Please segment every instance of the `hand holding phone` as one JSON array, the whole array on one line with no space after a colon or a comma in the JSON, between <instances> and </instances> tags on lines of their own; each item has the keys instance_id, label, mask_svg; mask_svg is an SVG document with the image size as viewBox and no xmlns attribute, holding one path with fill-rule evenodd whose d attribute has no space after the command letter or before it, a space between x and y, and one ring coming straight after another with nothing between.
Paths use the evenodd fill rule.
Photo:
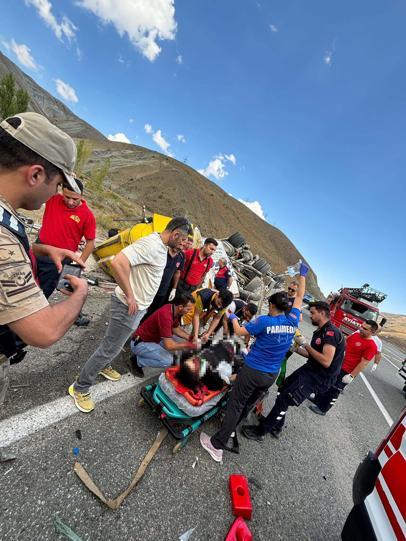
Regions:
<instances>
[{"instance_id":1,"label":"hand holding phone","mask_svg":"<svg viewBox=\"0 0 406 541\"><path fill-rule=\"evenodd\" d=\"M71 263L67 263L69 264L64 264L60 275L56 289L60 291L65 290L73 292L73 288L71 286L69 282L64 276L69 275L79 278L81 277L82 268L78 265Z\"/></svg>"}]
</instances>

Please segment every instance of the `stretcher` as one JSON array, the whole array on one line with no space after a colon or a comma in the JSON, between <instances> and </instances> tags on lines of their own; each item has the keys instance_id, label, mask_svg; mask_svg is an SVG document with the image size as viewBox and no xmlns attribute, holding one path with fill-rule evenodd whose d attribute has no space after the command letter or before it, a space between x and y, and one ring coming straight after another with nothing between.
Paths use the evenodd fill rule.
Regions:
<instances>
[{"instance_id":1,"label":"stretcher","mask_svg":"<svg viewBox=\"0 0 406 541\"><path fill-rule=\"evenodd\" d=\"M199 416L190 416L178 407L178 406L162 389L159 381L147 385L141 389L141 398L138 405L148 405L157 416L163 425L177 442L173 448L173 453L175 454L185 447L191 435L202 426L205 422L214 417L219 415L226 407L229 390L219 398L219 401L207 411Z\"/></svg>"}]
</instances>

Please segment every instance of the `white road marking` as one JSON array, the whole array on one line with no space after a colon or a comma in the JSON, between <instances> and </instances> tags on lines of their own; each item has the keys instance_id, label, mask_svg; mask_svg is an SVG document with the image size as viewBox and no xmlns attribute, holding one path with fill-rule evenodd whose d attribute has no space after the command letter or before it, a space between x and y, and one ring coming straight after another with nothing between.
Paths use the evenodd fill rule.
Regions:
<instances>
[{"instance_id":1,"label":"white road marking","mask_svg":"<svg viewBox=\"0 0 406 541\"><path fill-rule=\"evenodd\" d=\"M15 443L25 437L75 414L86 415L92 415L88 414L80 413L74 404L72 397L68 396L56 400L33 408L27 411L0 422L0 447L7 446ZM95 385L92 389L92 397L96 404L134 387L144 381L129 374L124 374L119 382L106 381Z\"/></svg>"},{"instance_id":2,"label":"white road marking","mask_svg":"<svg viewBox=\"0 0 406 541\"><path fill-rule=\"evenodd\" d=\"M392 419L384 406L374 390L363 373L360 373L360 375L371 395L375 401L380 410L389 426L392 426L393 422L393 419Z\"/></svg>"},{"instance_id":3,"label":"white road marking","mask_svg":"<svg viewBox=\"0 0 406 541\"><path fill-rule=\"evenodd\" d=\"M404 358L404 354L402 358L402 353L387 346L382 350L392 355L397 359L401 360L401 362Z\"/></svg>"},{"instance_id":4,"label":"white road marking","mask_svg":"<svg viewBox=\"0 0 406 541\"><path fill-rule=\"evenodd\" d=\"M398 366L392 362L386 354L383 354L383 357L393 366L398 370L399 370L400 366Z\"/></svg>"},{"instance_id":5,"label":"white road marking","mask_svg":"<svg viewBox=\"0 0 406 541\"><path fill-rule=\"evenodd\" d=\"M402 362L404 358L400 357L402 356L397 355L392 352L385 350L384 349L383 354L389 355L397 361Z\"/></svg>"}]
</instances>

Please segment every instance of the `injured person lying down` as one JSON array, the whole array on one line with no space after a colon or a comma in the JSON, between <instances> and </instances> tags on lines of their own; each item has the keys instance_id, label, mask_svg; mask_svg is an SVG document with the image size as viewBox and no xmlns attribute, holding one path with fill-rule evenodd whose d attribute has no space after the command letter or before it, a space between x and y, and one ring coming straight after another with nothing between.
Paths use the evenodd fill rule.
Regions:
<instances>
[{"instance_id":1,"label":"injured person lying down","mask_svg":"<svg viewBox=\"0 0 406 541\"><path fill-rule=\"evenodd\" d=\"M181 358L179 366L169 368L160 375L159 382L161 388L170 399L183 411L188 415L192 417L200 416L210 410L225 395L228 387L242 363L242 357L235 353L235 345L231 342L222 341L203 350L198 353L192 352L183 352Z\"/></svg>"}]
</instances>

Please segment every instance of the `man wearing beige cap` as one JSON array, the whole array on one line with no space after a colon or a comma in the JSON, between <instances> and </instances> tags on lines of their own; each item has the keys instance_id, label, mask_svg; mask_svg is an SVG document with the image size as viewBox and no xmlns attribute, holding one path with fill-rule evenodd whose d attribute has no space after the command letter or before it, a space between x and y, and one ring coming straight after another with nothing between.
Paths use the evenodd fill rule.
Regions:
<instances>
[{"instance_id":1,"label":"man wearing beige cap","mask_svg":"<svg viewBox=\"0 0 406 541\"><path fill-rule=\"evenodd\" d=\"M0 346L0 407L4 401L8 384L10 360L16 353L21 340L29 345L45 348L59 340L71 326L79 314L87 295L87 285L85 281L73 276L65 276L73 291L65 302L50 306L35 281L29 243L23 224L18 218L17 209L33 210L38 209L57 191L58 186L65 180L74 191L80 192L72 173L76 158L76 148L72 139L43 116L36 113L22 113L4 120L0 125ZM35 255L48 255L61 271L63 258L70 258L83 266L82 261L71 251L35 243L33 250Z\"/></svg>"}]
</instances>

